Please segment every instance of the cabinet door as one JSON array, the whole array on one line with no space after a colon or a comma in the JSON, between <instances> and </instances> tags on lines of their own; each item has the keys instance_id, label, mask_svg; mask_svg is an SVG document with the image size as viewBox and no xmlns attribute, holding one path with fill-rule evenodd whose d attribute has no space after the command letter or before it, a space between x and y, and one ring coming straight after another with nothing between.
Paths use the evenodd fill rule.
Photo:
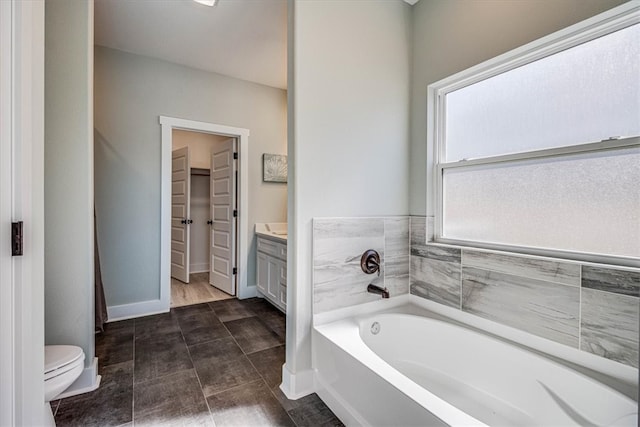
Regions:
<instances>
[{"instance_id":1,"label":"cabinet door","mask_svg":"<svg viewBox=\"0 0 640 427\"><path fill-rule=\"evenodd\" d=\"M257 262L256 283L258 290L263 294L267 295L268 291L268 287L270 275L269 270L269 257L263 253L257 252Z\"/></svg>"},{"instance_id":2,"label":"cabinet door","mask_svg":"<svg viewBox=\"0 0 640 427\"><path fill-rule=\"evenodd\" d=\"M277 302L279 299L280 288L279 290L280 282L280 266L282 262L272 257L267 257L268 262L269 266L269 275L267 291L268 295L272 298L272 301Z\"/></svg>"},{"instance_id":3,"label":"cabinet door","mask_svg":"<svg viewBox=\"0 0 640 427\"><path fill-rule=\"evenodd\" d=\"M280 288L280 294L279 303L282 308L286 309L287 293L287 287L281 285Z\"/></svg>"},{"instance_id":4,"label":"cabinet door","mask_svg":"<svg viewBox=\"0 0 640 427\"><path fill-rule=\"evenodd\" d=\"M284 309L286 308L286 303L287 269L287 262L281 262L278 269L279 271L279 283L278 302L280 306Z\"/></svg>"}]
</instances>

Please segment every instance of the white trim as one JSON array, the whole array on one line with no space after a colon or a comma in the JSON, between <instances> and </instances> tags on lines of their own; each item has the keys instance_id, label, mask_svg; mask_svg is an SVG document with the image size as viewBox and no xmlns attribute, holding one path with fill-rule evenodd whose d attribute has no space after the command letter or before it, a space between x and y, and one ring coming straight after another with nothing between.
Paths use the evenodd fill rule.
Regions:
<instances>
[{"instance_id":1,"label":"white trim","mask_svg":"<svg viewBox=\"0 0 640 427\"><path fill-rule=\"evenodd\" d=\"M282 367L282 382L279 389L284 393L287 398L291 400L296 400L315 392L315 388L314 379L315 375L312 369L301 371L294 374L289 371L285 363Z\"/></svg>"},{"instance_id":2,"label":"white trim","mask_svg":"<svg viewBox=\"0 0 640 427\"><path fill-rule=\"evenodd\" d=\"M249 287L247 283L248 263L248 239L250 238L248 222L248 141L251 130L223 125L164 116L159 116L159 122L161 126L162 139L161 148L161 226L160 234L161 238L160 261L160 299L164 307L168 310L170 306L171 293L170 282L170 241L171 177L172 129L179 129L210 133L238 138L239 148L239 183L240 195L238 199L238 213L239 225L237 241L238 247L238 253L237 298L243 299L255 296L255 287Z\"/></svg>"},{"instance_id":3,"label":"white trim","mask_svg":"<svg viewBox=\"0 0 640 427\"><path fill-rule=\"evenodd\" d=\"M427 186L432 188L432 193L427 195L427 214L434 206L434 242L459 246L475 247L573 260L637 267L640 261L635 258L598 254L586 254L574 251L543 249L526 246L519 246L443 238L443 172L446 168L465 167L501 162L527 160L539 157L569 155L638 145L639 138L635 137L617 141L604 141L564 147L452 162L446 163L445 122L446 94L535 61L632 25L640 23L640 2L632 1L544 37L429 85L427 93L427 164L433 166L431 181Z\"/></svg>"},{"instance_id":4,"label":"white trim","mask_svg":"<svg viewBox=\"0 0 640 427\"><path fill-rule=\"evenodd\" d=\"M189 267L190 274L202 273L211 271L210 270L210 264L205 262L203 263L190 264L190 269Z\"/></svg>"},{"instance_id":5,"label":"white trim","mask_svg":"<svg viewBox=\"0 0 640 427\"><path fill-rule=\"evenodd\" d=\"M12 174L13 128L12 76L13 20L13 2L1 1L0 6L0 219L2 223L0 230L0 240L5 243L11 239L9 223L13 220L12 206L13 180ZM15 393L16 388L15 357L19 353L19 349L15 349L15 315L13 311L14 289L16 285L13 275L13 261L9 245L1 245L0 250L0 309L0 425L15 425L15 414L17 405Z\"/></svg>"},{"instance_id":6,"label":"white trim","mask_svg":"<svg viewBox=\"0 0 640 427\"><path fill-rule=\"evenodd\" d=\"M640 137L630 137L622 139L610 140L574 145L543 149L517 153L493 156L448 162L440 162L438 167L442 169L461 168L466 168L479 165L487 165L491 164L513 162L552 157L553 158L564 156L573 156L584 153L590 153L602 151L621 150L640 146Z\"/></svg>"},{"instance_id":7,"label":"white trim","mask_svg":"<svg viewBox=\"0 0 640 427\"><path fill-rule=\"evenodd\" d=\"M115 306L107 306L108 323L123 320L145 316L155 314L164 313L168 312L170 308L165 305L165 301L159 299L155 300L152 300L134 303Z\"/></svg>"},{"instance_id":8,"label":"white trim","mask_svg":"<svg viewBox=\"0 0 640 427\"><path fill-rule=\"evenodd\" d=\"M101 380L101 375L98 375L98 359L96 356L89 365L83 371L77 379L64 391L59 395L55 397L55 400L61 399L86 393L96 390L100 386Z\"/></svg>"},{"instance_id":9,"label":"white trim","mask_svg":"<svg viewBox=\"0 0 640 427\"><path fill-rule=\"evenodd\" d=\"M244 292L242 297L238 296L239 299L244 299L258 297L258 295L257 286L247 286Z\"/></svg>"},{"instance_id":10,"label":"white trim","mask_svg":"<svg viewBox=\"0 0 640 427\"><path fill-rule=\"evenodd\" d=\"M44 1L0 1L0 93L0 158L2 162L0 169L0 204L1 236L4 242L9 241L10 221L24 221L24 256L12 258L8 243L0 248L2 279L0 293L0 425L42 425L46 415L44 400L44 266L44 30Z\"/></svg>"}]
</instances>

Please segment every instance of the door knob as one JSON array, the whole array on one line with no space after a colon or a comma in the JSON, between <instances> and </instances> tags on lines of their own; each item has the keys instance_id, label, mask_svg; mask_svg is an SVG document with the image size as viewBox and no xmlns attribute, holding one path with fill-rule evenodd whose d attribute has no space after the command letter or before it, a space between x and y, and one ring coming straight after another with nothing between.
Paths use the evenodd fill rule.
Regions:
<instances>
[{"instance_id":1,"label":"door knob","mask_svg":"<svg viewBox=\"0 0 640 427\"><path fill-rule=\"evenodd\" d=\"M193 220L187 219L182 219L181 222L181 224L192 224L193 222Z\"/></svg>"},{"instance_id":2,"label":"door knob","mask_svg":"<svg viewBox=\"0 0 640 427\"><path fill-rule=\"evenodd\" d=\"M212 225L213 223L213 221L212 220L208 220L207 223L207 224Z\"/></svg>"}]
</instances>

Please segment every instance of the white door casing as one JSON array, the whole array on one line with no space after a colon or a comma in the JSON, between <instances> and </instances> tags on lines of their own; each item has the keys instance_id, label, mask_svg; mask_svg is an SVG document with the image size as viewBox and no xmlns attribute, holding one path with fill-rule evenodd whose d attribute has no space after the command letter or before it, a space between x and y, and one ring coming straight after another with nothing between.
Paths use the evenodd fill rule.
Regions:
<instances>
[{"instance_id":1,"label":"white door casing","mask_svg":"<svg viewBox=\"0 0 640 427\"><path fill-rule=\"evenodd\" d=\"M44 267L44 1L0 1L0 242L0 314L0 425L43 425L45 411L44 394ZM11 256L11 222L24 221L24 241L23 256Z\"/></svg>"},{"instance_id":2,"label":"white door casing","mask_svg":"<svg viewBox=\"0 0 640 427\"><path fill-rule=\"evenodd\" d=\"M190 183L191 179L190 168L190 156L189 147L183 147L172 152L172 172L171 195L171 276L185 283L189 283L190 249L190 235L189 231L190 215Z\"/></svg>"},{"instance_id":3,"label":"white door casing","mask_svg":"<svg viewBox=\"0 0 640 427\"><path fill-rule=\"evenodd\" d=\"M11 238L11 223L13 219L12 199L13 183L12 171L13 167L12 156L13 147L12 130L12 118L13 114L11 100L12 80L11 76L13 63L11 54L12 48L12 6L10 2L0 2L0 134L0 219L1 223L0 238L2 242L8 242ZM13 373L15 364L14 355L15 349L14 339L15 321L13 313L13 298L15 284L13 273L13 262L10 245L5 244L0 246L0 318L0 425L15 425L15 377Z\"/></svg>"},{"instance_id":4,"label":"white door casing","mask_svg":"<svg viewBox=\"0 0 640 427\"><path fill-rule=\"evenodd\" d=\"M236 261L236 218L234 214L236 198L236 163L234 156L236 141L234 137L215 146L211 154L210 190L211 216L213 222L211 226L210 251L210 275L209 280L212 285L231 295L235 295L236 288L235 275L233 271Z\"/></svg>"},{"instance_id":5,"label":"white door casing","mask_svg":"<svg viewBox=\"0 0 640 427\"><path fill-rule=\"evenodd\" d=\"M238 236L237 240L238 250L236 289L237 297L241 299L257 296L257 287L252 285L250 287L247 280L249 256L249 247L253 237L249 227L248 206L249 206L248 195L249 169L248 159L250 130L245 128L241 128L212 123L165 116L159 116L159 122L161 126L161 220L160 239L161 243L160 258L160 298L157 302L157 312L168 311L170 307L171 293L171 249L170 245L171 235L171 169L172 129L178 129L216 134L232 137L238 140L238 149L239 155L237 208L239 213L237 218L238 224Z\"/></svg>"}]
</instances>

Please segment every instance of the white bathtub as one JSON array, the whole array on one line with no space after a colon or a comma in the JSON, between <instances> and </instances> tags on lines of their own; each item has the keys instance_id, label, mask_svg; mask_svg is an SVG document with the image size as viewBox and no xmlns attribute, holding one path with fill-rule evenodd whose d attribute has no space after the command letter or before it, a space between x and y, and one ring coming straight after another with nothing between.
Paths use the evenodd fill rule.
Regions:
<instances>
[{"instance_id":1,"label":"white bathtub","mask_svg":"<svg viewBox=\"0 0 640 427\"><path fill-rule=\"evenodd\" d=\"M606 426L611 425L638 426L637 387L638 370L487 321L410 296L403 297L373 303L350 311L344 309L314 317L313 352L317 392L330 407L347 425L414 426L437 425L468 426L521 426L525 425L554 426ZM490 335L459 323L470 321L494 334ZM517 341L552 354L549 358L520 345ZM494 335L509 336L511 342ZM443 317L443 313L453 315L455 319Z\"/></svg>"}]
</instances>

